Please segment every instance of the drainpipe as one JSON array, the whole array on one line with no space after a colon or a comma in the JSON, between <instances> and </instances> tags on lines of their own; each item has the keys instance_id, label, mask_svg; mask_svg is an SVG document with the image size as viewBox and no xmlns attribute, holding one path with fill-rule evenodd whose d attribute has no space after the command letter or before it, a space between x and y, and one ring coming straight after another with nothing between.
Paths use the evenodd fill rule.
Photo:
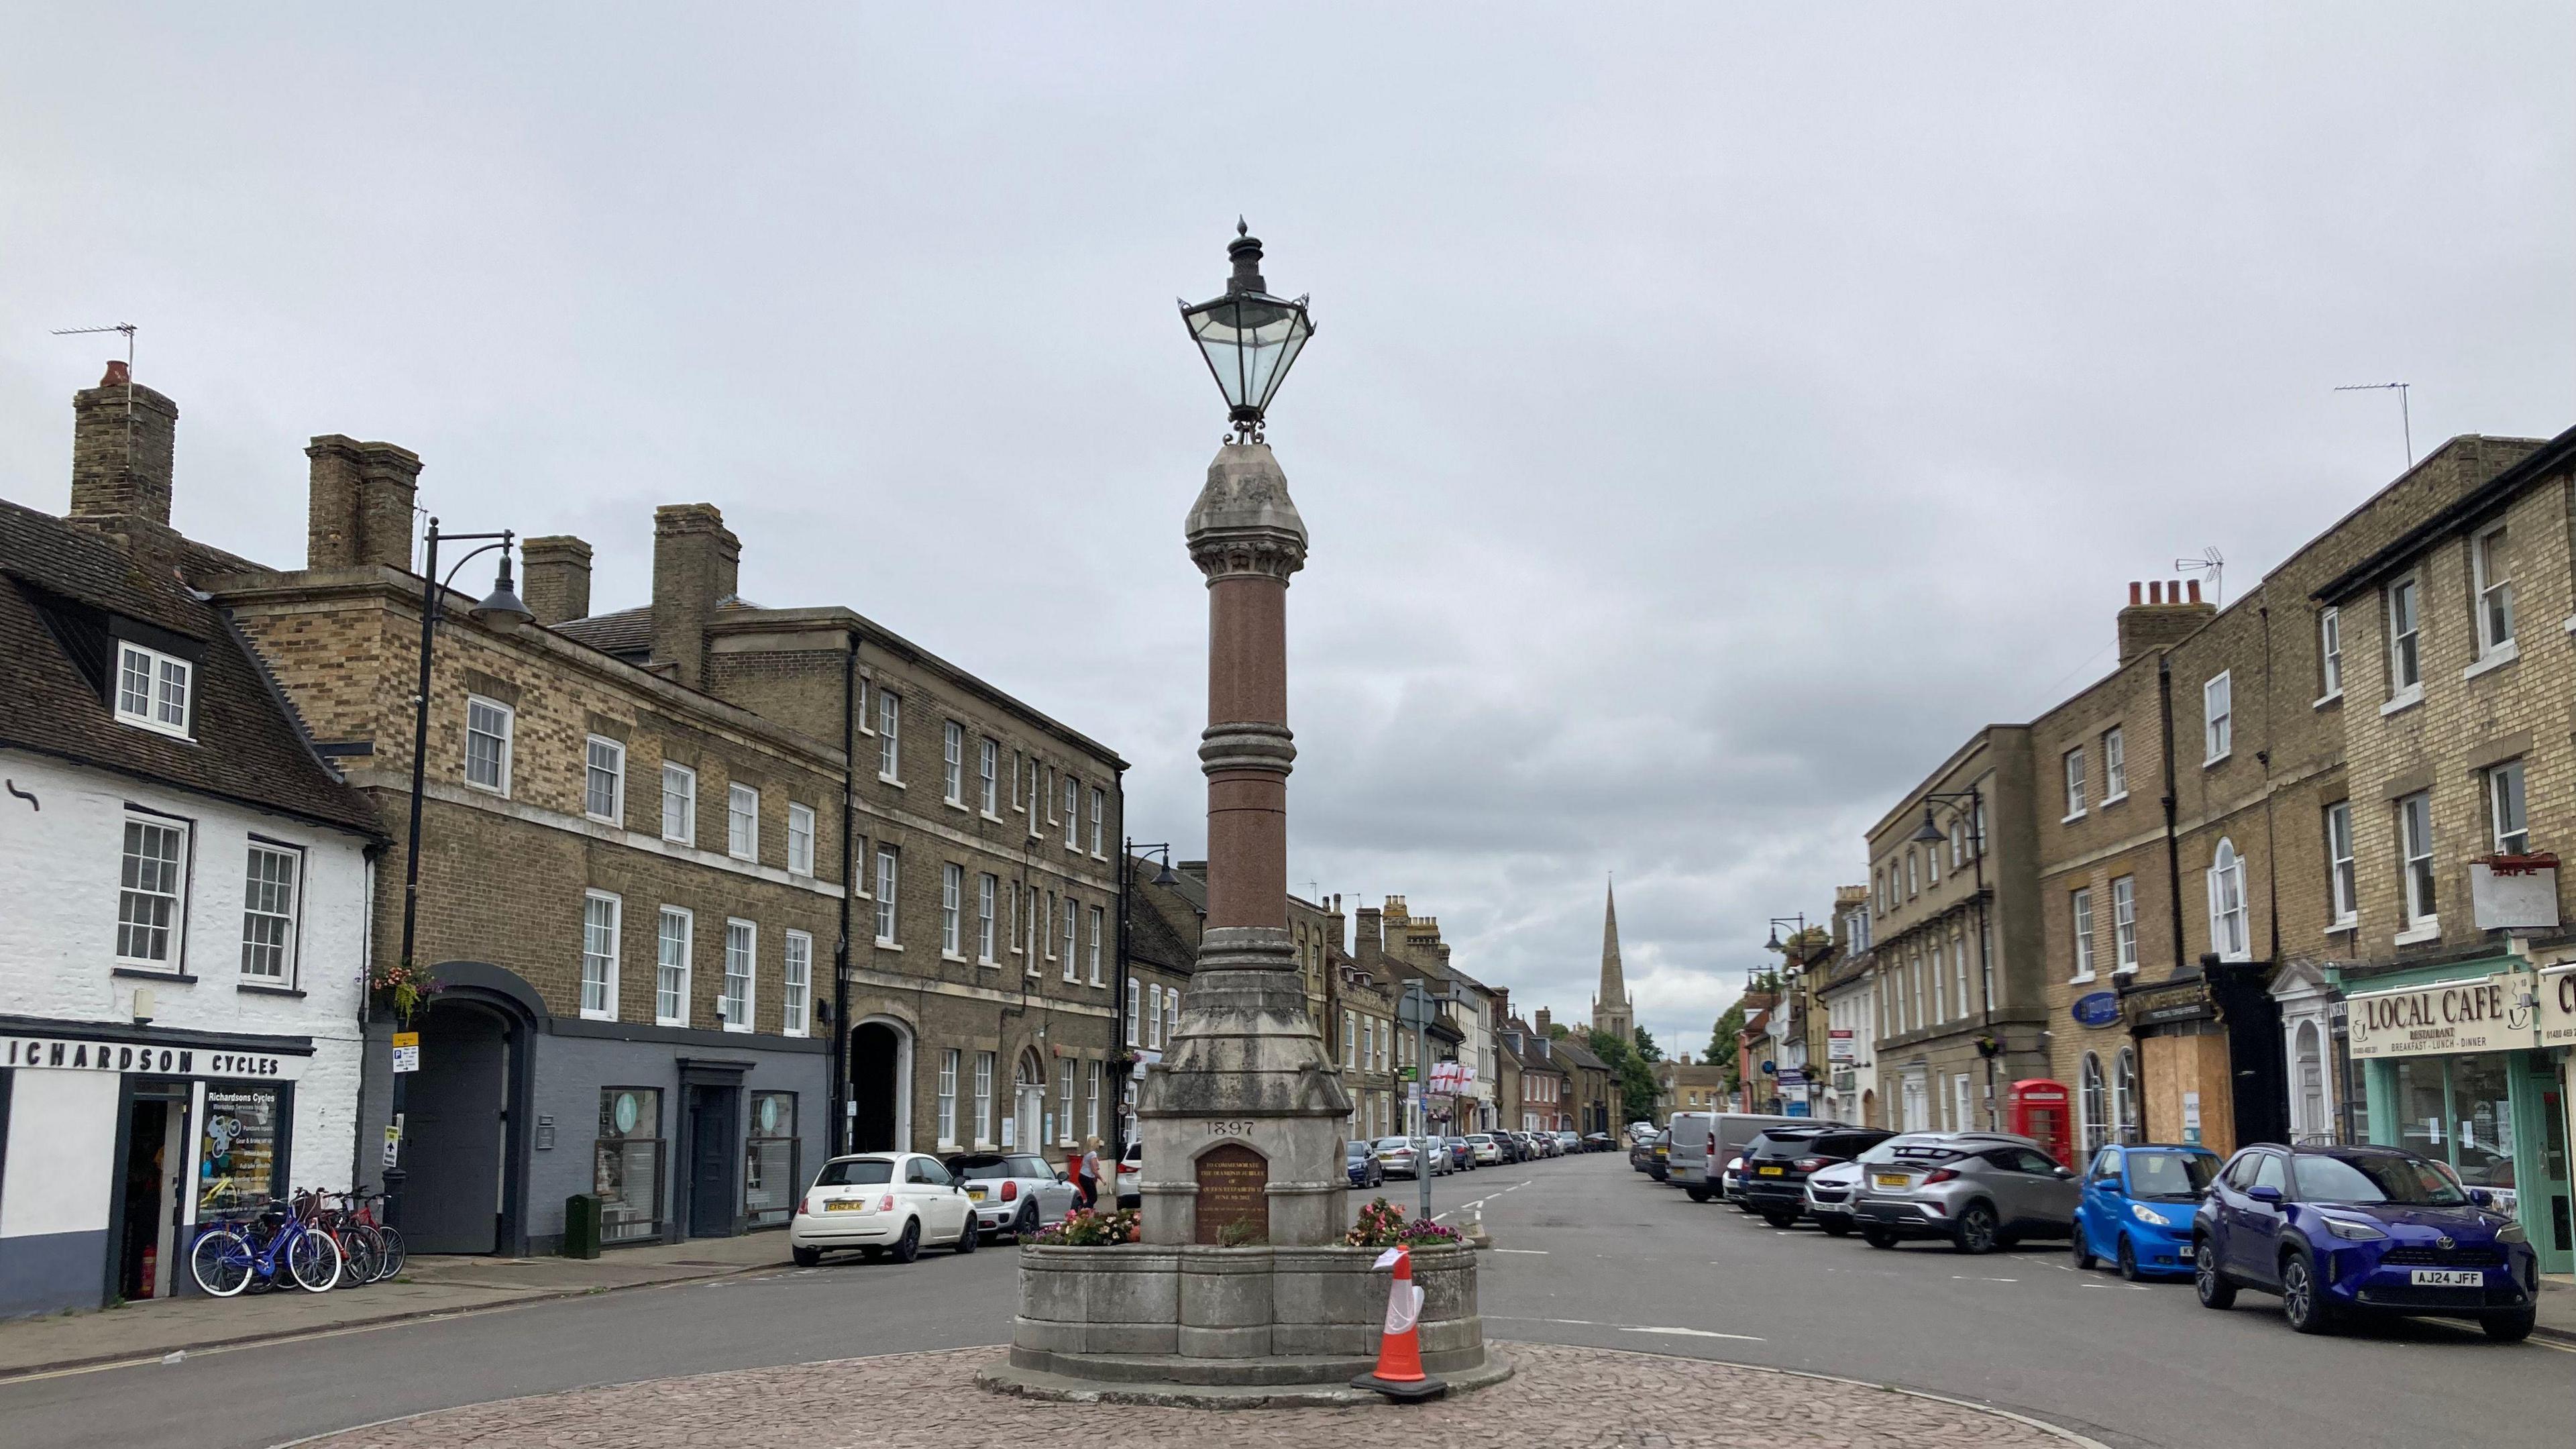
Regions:
<instances>
[{"instance_id":1,"label":"drainpipe","mask_svg":"<svg viewBox=\"0 0 2576 1449\"><path fill-rule=\"evenodd\" d=\"M840 857L843 865L835 958L832 1035L829 1053L830 1103L835 1153L851 1151L852 1105L849 1092L849 973L851 969L852 897L862 864L853 859L854 813L857 747L856 718L857 674L862 638L857 628L848 629L843 674L843 701L844 787L841 799Z\"/></svg>"},{"instance_id":2,"label":"drainpipe","mask_svg":"<svg viewBox=\"0 0 2576 1449\"><path fill-rule=\"evenodd\" d=\"M2158 654L2159 721L2162 782L2163 831L2168 874L2170 919L2172 935L2173 975L2179 975L2184 964L2184 924L2178 850L2178 801L2174 755L2172 688L2169 654ZM2143 1031L2133 1022L2130 1030L2137 1067L2137 1100L2140 1136L2150 1142L2157 1140L2149 1114L2149 1097L2142 1087L2147 1077Z\"/></svg>"}]
</instances>

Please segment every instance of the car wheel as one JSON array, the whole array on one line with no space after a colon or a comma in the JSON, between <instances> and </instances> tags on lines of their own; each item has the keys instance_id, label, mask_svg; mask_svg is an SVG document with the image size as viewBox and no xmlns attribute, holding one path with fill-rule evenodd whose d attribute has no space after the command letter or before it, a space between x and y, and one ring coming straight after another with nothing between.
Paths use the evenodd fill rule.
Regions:
<instances>
[{"instance_id":1,"label":"car wheel","mask_svg":"<svg viewBox=\"0 0 2576 1449\"><path fill-rule=\"evenodd\" d=\"M1850 1223L1837 1216L1827 1216L1818 1218L1819 1227L1829 1236L1839 1238L1849 1235L1852 1230Z\"/></svg>"},{"instance_id":2,"label":"car wheel","mask_svg":"<svg viewBox=\"0 0 2576 1449\"><path fill-rule=\"evenodd\" d=\"M1893 1249L1897 1240L1893 1234L1878 1229L1862 1229L1862 1238L1871 1248L1884 1250Z\"/></svg>"},{"instance_id":3,"label":"car wheel","mask_svg":"<svg viewBox=\"0 0 2576 1449\"><path fill-rule=\"evenodd\" d=\"M2197 1297L2203 1306L2213 1310L2232 1309L2238 1290L2219 1268L2214 1244L2204 1237L2194 1241L2194 1280Z\"/></svg>"},{"instance_id":4,"label":"car wheel","mask_svg":"<svg viewBox=\"0 0 2576 1449\"><path fill-rule=\"evenodd\" d=\"M1038 1232L1040 1225L1036 1204L1032 1201L1025 1204L1013 1222L1009 1231L1016 1241L1025 1242Z\"/></svg>"},{"instance_id":5,"label":"car wheel","mask_svg":"<svg viewBox=\"0 0 2576 1449\"><path fill-rule=\"evenodd\" d=\"M2140 1271L2131 1240L2124 1234L2118 1242L2116 1265L2120 1277L2129 1282L2140 1282L2143 1276Z\"/></svg>"},{"instance_id":6,"label":"car wheel","mask_svg":"<svg viewBox=\"0 0 2576 1449\"><path fill-rule=\"evenodd\" d=\"M2528 1308L2517 1314L2486 1316L2480 1320L2481 1329L2491 1341L2502 1343L2515 1343L2523 1341L2533 1332L2536 1324L2536 1309Z\"/></svg>"},{"instance_id":7,"label":"car wheel","mask_svg":"<svg viewBox=\"0 0 2576 1449\"><path fill-rule=\"evenodd\" d=\"M2074 1267L2080 1271L2091 1270L2098 1260L2091 1251L2082 1219L2078 1217L2073 1222L2071 1228L2071 1251Z\"/></svg>"},{"instance_id":8,"label":"car wheel","mask_svg":"<svg viewBox=\"0 0 2576 1449\"><path fill-rule=\"evenodd\" d=\"M1793 1227L1797 1221L1799 1214L1793 1211L1787 1212L1767 1212L1763 1214L1764 1221L1774 1229L1787 1230Z\"/></svg>"},{"instance_id":9,"label":"car wheel","mask_svg":"<svg viewBox=\"0 0 2576 1449\"><path fill-rule=\"evenodd\" d=\"M899 1263L910 1263L916 1260L921 1246L921 1231L919 1218L908 1219L899 1239L889 1251L893 1259Z\"/></svg>"},{"instance_id":10,"label":"car wheel","mask_svg":"<svg viewBox=\"0 0 2576 1449\"><path fill-rule=\"evenodd\" d=\"M1698 1203L1705 1203L1711 1200L1712 1194L1709 1188L1703 1185L1686 1185L1685 1190L1691 1201Z\"/></svg>"},{"instance_id":11,"label":"car wheel","mask_svg":"<svg viewBox=\"0 0 2576 1449\"><path fill-rule=\"evenodd\" d=\"M1981 1255L1995 1251L1999 1238L1997 1222L1992 1208L1982 1203L1973 1203L1962 1211L1954 1226L1952 1238L1954 1249L1962 1254Z\"/></svg>"},{"instance_id":12,"label":"car wheel","mask_svg":"<svg viewBox=\"0 0 2576 1449\"><path fill-rule=\"evenodd\" d=\"M2294 1250L2284 1255L2280 1270L2281 1294L2284 1316L2290 1327L2301 1334L2323 1334L2333 1328L2333 1313L2315 1276L2314 1267L2305 1253Z\"/></svg>"},{"instance_id":13,"label":"car wheel","mask_svg":"<svg viewBox=\"0 0 2576 1449\"><path fill-rule=\"evenodd\" d=\"M821 1259L821 1250L808 1247L793 1247L791 1253L794 1263L801 1267L812 1267L818 1265Z\"/></svg>"}]
</instances>

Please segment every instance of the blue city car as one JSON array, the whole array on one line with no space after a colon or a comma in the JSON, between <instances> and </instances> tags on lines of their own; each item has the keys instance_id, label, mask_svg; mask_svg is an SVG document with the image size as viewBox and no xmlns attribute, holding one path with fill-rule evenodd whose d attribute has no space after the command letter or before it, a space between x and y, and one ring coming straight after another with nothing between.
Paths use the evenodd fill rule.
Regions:
<instances>
[{"instance_id":1,"label":"blue city car","mask_svg":"<svg viewBox=\"0 0 2576 1449\"><path fill-rule=\"evenodd\" d=\"M2213 1182L2194 1219L2195 1283L2202 1305L2219 1311L2231 1307L2240 1287L2278 1294L2290 1326L2303 1333L2324 1333L2351 1316L2421 1314L2475 1318L2492 1341L2519 1342L2534 1330L2538 1263L2521 1225L2492 1209L2484 1190L2464 1190L2436 1160L2402 1149L2354 1146L2286 1148L2267 1144L2242 1149Z\"/></svg>"},{"instance_id":2,"label":"blue city car","mask_svg":"<svg viewBox=\"0 0 2576 1449\"><path fill-rule=\"evenodd\" d=\"M2090 1269L2098 1261L2112 1261L2123 1278L2134 1282L2146 1277L2188 1275L2194 1271L2192 1242L2195 1209L2222 1164L2215 1154L2197 1145L2108 1145L2098 1152L2084 1180L2074 1217L2071 1249L2078 1269Z\"/></svg>"},{"instance_id":3,"label":"blue city car","mask_svg":"<svg viewBox=\"0 0 2576 1449\"><path fill-rule=\"evenodd\" d=\"M1372 1142L1352 1140L1346 1141L1345 1160L1349 1184L1352 1188L1373 1189L1382 1187L1386 1179Z\"/></svg>"}]
</instances>

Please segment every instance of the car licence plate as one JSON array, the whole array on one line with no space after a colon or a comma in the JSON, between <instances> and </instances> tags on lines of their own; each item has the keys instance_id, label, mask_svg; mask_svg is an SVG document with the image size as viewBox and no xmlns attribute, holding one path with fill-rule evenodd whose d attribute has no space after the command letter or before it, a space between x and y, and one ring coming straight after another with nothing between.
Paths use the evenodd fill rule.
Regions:
<instances>
[{"instance_id":1,"label":"car licence plate","mask_svg":"<svg viewBox=\"0 0 2576 1449\"><path fill-rule=\"evenodd\" d=\"M2410 1272L2410 1283L2414 1286L2445 1287L2482 1287L2485 1281L2482 1270L2449 1270L2416 1268Z\"/></svg>"},{"instance_id":2,"label":"car licence plate","mask_svg":"<svg viewBox=\"0 0 2576 1449\"><path fill-rule=\"evenodd\" d=\"M839 1212L858 1211L864 1209L864 1201L857 1199L828 1200L824 1205L826 1212Z\"/></svg>"},{"instance_id":3,"label":"car licence plate","mask_svg":"<svg viewBox=\"0 0 2576 1449\"><path fill-rule=\"evenodd\" d=\"M1785 1169L1778 1166L1764 1166L1757 1169L1757 1174L1763 1176L1781 1176L1785 1174Z\"/></svg>"},{"instance_id":4,"label":"car licence plate","mask_svg":"<svg viewBox=\"0 0 2576 1449\"><path fill-rule=\"evenodd\" d=\"M1903 1174L1888 1174L1882 1173L1873 1175L1873 1182L1877 1187L1891 1189L1902 1189L1910 1184L1910 1176Z\"/></svg>"},{"instance_id":5,"label":"car licence plate","mask_svg":"<svg viewBox=\"0 0 2576 1449\"><path fill-rule=\"evenodd\" d=\"M986 1198L986 1189L979 1187L969 1187L966 1192L970 1199L981 1202Z\"/></svg>"}]
</instances>

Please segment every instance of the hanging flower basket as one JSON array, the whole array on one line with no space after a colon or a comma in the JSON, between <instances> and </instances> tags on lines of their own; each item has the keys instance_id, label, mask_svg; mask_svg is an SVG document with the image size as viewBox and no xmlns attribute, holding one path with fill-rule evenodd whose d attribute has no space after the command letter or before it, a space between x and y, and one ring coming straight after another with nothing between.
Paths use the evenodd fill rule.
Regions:
<instances>
[{"instance_id":1,"label":"hanging flower basket","mask_svg":"<svg viewBox=\"0 0 2576 1449\"><path fill-rule=\"evenodd\" d=\"M376 1005L391 1011L405 1026L423 1005L442 988L441 983L424 968L399 962L379 962L371 967L368 981L370 998Z\"/></svg>"}]
</instances>

